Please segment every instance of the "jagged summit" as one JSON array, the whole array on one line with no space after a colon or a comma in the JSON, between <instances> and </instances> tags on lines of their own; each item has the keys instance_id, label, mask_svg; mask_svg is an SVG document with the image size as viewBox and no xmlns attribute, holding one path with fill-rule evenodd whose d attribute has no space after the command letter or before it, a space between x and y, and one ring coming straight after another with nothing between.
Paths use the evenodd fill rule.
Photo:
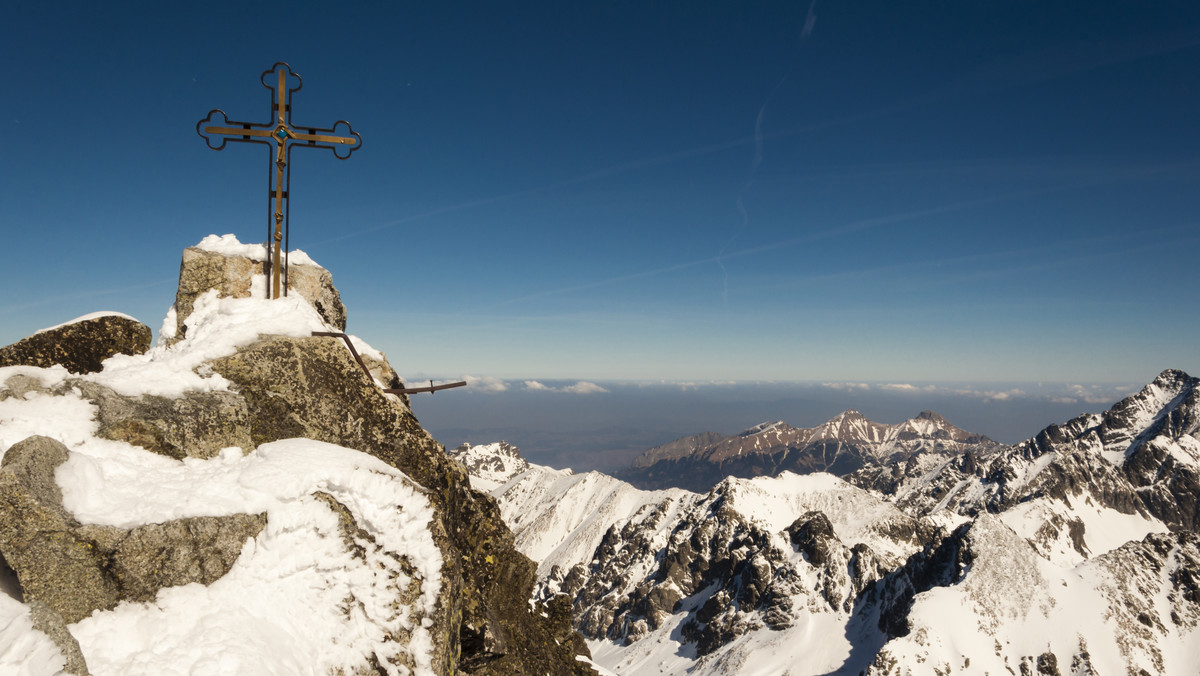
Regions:
<instances>
[{"instance_id":1,"label":"jagged summit","mask_svg":"<svg viewBox=\"0 0 1200 676\"><path fill-rule=\"evenodd\" d=\"M463 464L480 490L491 490L530 468L529 463L522 457L518 448L504 441L475 446L464 443L452 451L448 451L451 457Z\"/></svg>"}]
</instances>

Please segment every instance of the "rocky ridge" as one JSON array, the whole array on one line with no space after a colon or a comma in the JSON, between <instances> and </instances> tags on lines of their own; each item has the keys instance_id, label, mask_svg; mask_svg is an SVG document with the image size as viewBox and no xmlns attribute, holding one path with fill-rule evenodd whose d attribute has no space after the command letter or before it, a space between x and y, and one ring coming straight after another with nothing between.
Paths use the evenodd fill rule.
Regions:
<instances>
[{"instance_id":1,"label":"rocky ridge","mask_svg":"<svg viewBox=\"0 0 1200 676\"><path fill-rule=\"evenodd\" d=\"M254 297L256 267L222 252L186 255L179 288L190 295L187 312L173 309L180 331L147 352L109 357L95 373L81 376L42 362L0 368L0 553L15 575L3 612L37 618L44 634L60 641L47 662L83 673L151 673L161 669L148 655L188 655L186 629L178 637L178 653L171 653L173 620L222 602L240 604L300 582L286 602L312 596L312 619L294 627L288 617L265 615L221 643L228 660L243 660L243 673L294 673L297 668L353 673L478 674L591 673L576 656L587 651L559 603L530 606L536 565L518 551L493 499L471 489L465 471L423 430L402 398L383 393L376 378L365 374L338 339L309 336L312 330L338 330L336 311L315 309L301 292L273 302ZM328 635L335 642L239 654L235 637L278 625L274 638ZM138 653L134 634L112 643L113 624L142 611L161 616L153 652ZM250 270L251 279L221 273L241 291L205 287L216 255L223 270ZM56 352L69 355L89 348L64 338ZM265 573L265 583L239 592L237 586ZM337 298L330 281L313 296ZM270 581L280 564L291 571L279 583ZM176 604L190 594L208 597L204 603ZM394 372L379 353L376 373ZM209 634L223 634L222 620L212 619ZM295 538L310 538L301 549L286 549ZM249 503L265 505L266 511L243 511ZM326 634L318 617L334 622ZM217 487L232 479L237 489Z\"/></svg>"}]
</instances>

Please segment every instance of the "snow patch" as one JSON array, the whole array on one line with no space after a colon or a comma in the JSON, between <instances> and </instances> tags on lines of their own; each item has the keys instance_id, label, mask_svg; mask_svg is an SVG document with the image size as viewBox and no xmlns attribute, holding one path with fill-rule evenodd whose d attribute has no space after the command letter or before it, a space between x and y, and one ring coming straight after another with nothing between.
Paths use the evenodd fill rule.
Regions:
<instances>
[{"instance_id":1,"label":"snow patch","mask_svg":"<svg viewBox=\"0 0 1200 676\"><path fill-rule=\"evenodd\" d=\"M78 317L63 323L36 331L34 335L54 330L74 324L110 316L120 317L126 319L137 322L138 320L133 317L123 313L112 311L98 311Z\"/></svg>"},{"instance_id":2,"label":"snow patch","mask_svg":"<svg viewBox=\"0 0 1200 676\"><path fill-rule=\"evenodd\" d=\"M56 644L44 633L34 628L29 607L4 594L0 594L0 673L10 676L55 676L66 664L66 659Z\"/></svg>"},{"instance_id":3,"label":"snow patch","mask_svg":"<svg viewBox=\"0 0 1200 676\"><path fill-rule=\"evenodd\" d=\"M267 261L269 255L267 246L261 243L249 244L242 244L234 234L217 235L211 234L203 238L195 247L199 249L224 255L242 257L258 261ZM288 251L288 264L322 267L317 263L302 250L297 249Z\"/></svg>"}]
</instances>

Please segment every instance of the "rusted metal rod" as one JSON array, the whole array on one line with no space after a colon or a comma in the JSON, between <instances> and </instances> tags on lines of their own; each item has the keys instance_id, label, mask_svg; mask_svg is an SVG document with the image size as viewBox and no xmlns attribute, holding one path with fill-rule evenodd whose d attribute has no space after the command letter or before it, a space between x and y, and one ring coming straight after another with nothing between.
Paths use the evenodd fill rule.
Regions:
<instances>
[{"instance_id":1,"label":"rusted metal rod","mask_svg":"<svg viewBox=\"0 0 1200 676\"><path fill-rule=\"evenodd\" d=\"M461 381L436 385L430 380L430 386L426 387L395 389L386 389L385 392L400 393L411 393L428 392L432 393L437 391L459 387L467 385L466 381Z\"/></svg>"},{"instance_id":2,"label":"rusted metal rod","mask_svg":"<svg viewBox=\"0 0 1200 676\"><path fill-rule=\"evenodd\" d=\"M432 393L441 390L465 386L467 382L463 381L434 385L430 379L430 386L415 388L384 388L383 392L394 394L408 394L424 392ZM375 380L347 334L340 332L322 332L314 331L311 335L315 337L334 337L341 338L348 348L356 361L370 379Z\"/></svg>"}]
</instances>

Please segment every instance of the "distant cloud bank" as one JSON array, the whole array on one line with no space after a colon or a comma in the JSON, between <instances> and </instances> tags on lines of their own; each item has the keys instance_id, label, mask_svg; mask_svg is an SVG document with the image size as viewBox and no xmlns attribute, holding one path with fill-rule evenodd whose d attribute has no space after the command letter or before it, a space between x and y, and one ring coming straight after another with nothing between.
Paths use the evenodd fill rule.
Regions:
<instances>
[{"instance_id":1,"label":"distant cloud bank","mask_svg":"<svg viewBox=\"0 0 1200 676\"><path fill-rule=\"evenodd\" d=\"M1059 404L1108 404L1139 389L1137 385L1023 383L1020 387L1010 386L995 387L945 384L873 383L849 381L845 382L793 383L789 386L815 391L826 390L843 394L915 396L922 395L943 398L962 398L985 402L1041 401ZM549 381L509 379L467 375L459 378L433 379L435 384L465 379L469 391L486 394L513 393L609 394L613 388L633 387L643 391L650 388L668 388L685 392L724 387L789 387L788 383L767 382L703 381L614 382L603 385L589 381ZM427 377L417 377L404 382L427 382Z\"/></svg>"},{"instance_id":2,"label":"distant cloud bank","mask_svg":"<svg viewBox=\"0 0 1200 676\"><path fill-rule=\"evenodd\" d=\"M903 383L823 382L821 387L841 392L883 392L965 397L987 401L1007 401L1021 399L1040 399L1062 404L1073 403L1101 404L1110 403L1116 398L1130 394L1139 388L1129 385L1091 385L1067 384L1054 387L1052 392L1028 392L1021 388L999 389L985 389L936 385L932 384L921 386Z\"/></svg>"}]
</instances>

